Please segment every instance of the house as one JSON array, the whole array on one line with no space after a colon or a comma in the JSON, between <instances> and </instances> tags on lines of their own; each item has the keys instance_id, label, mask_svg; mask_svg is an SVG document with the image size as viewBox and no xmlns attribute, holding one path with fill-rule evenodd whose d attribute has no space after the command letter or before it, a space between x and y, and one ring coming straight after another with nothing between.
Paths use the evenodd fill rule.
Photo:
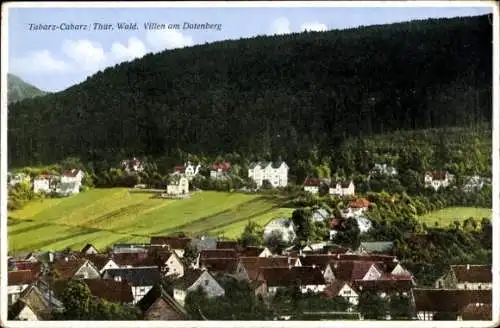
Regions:
<instances>
[{"instance_id":1,"label":"house","mask_svg":"<svg viewBox=\"0 0 500 328\"><path fill-rule=\"evenodd\" d=\"M156 285L136 304L142 312L145 320L160 320L164 321L168 320L172 321L189 319L189 316L186 310L171 296L165 291L161 285Z\"/></svg>"},{"instance_id":2,"label":"house","mask_svg":"<svg viewBox=\"0 0 500 328\"><path fill-rule=\"evenodd\" d=\"M182 175L178 174L171 174L168 179L167 190L167 194L172 195L182 195L189 194L189 182L188 178Z\"/></svg>"},{"instance_id":3,"label":"house","mask_svg":"<svg viewBox=\"0 0 500 328\"><path fill-rule=\"evenodd\" d=\"M8 259L8 270L11 271L22 271L26 270L31 271L34 276L37 277L41 275L43 267L41 262L35 262L24 260L14 260L10 259L9 261Z\"/></svg>"},{"instance_id":4,"label":"house","mask_svg":"<svg viewBox=\"0 0 500 328\"><path fill-rule=\"evenodd\" d=\"M230 273L234 269L235 269L238 257L238 252L234 249L212 249L208 250L204 250L200 251L200 252L195 265L195 268L207 268L211 267L218 271L222 271Z\"/></svg>"},{"instance_id":5,"label":"house","mask_svg":"<svg viewBox=\"0 0 500 328\"><path fill-rule=\"evenodd\" d=\"M255 281L257 278L261 268L268 267L284 267L288 268L290 266L301 266L300 259L286 256L276 256L272 257L240 257L237 264L236 268L235 277L240 280Z\"/></svg>"},{"instance_id":6,"label":"house","mask_svg":"<svg viewBox=\"0 0 500 328\"><path fill-rule=\"evenodd\" d=\"M355 217L361 216L369 207L370 206L370 202L368 200L364 199L358 199L350 202L347 209L343 211L342 215L344 218Z\"/></svg>"},{"instance_id":7,"label":"house","mask_svg":"<svg viewBox=\"0 0 500 328\"><path fill-rule=\"evenodd\" d=\"M108 255L106 254L84 254L83 257L87 259L95 266L101 276L107 269L112 269L121 267Z\"/></svg>"},{"instance_id":8,"label":"house","mask_svg":"<svg viewBox=\"0 0 500 328\"><path fill-rule=\"evenodd\" d=\"M90 261L84 258L77 258L65 257L56 260L52 266L53 273L55 278L62 279L99 279L101 276L99 271L94 264Z\"/></svg>"},{"instance_id":9,"label":"house","mask_svg":"<svg viewBox=\"0 0 500 328\"><path fill-rule=\"evenodd\" d=\"M191 243L192 239L188 237L184 237L162 236L151 236L150 243L148 252L154 252L155 248L161 247L170 249L176 252L176 253L181 259L184 253L184 249Z\"/></svg>"},{"instance_id":10,"label":"house","mask_svg":"<svg viewBox=\"0 0 500 328\"><path fill-rule=\"evenodd\" d=\"M114 253L110 254L110 259L112 259L115 264L120 268L124 268L135 267L141 266L156 265L153 260L153 258L149 256L151 254L144 252L128 252L130 253L123 252L118 253Z\"/></svg>"},{"instance_id":11,"label":"house","mask_svg":"<svg viewBox=\"0 0 500 328\"><path fill-rule=\"evenodd\" d=\"M340 280L335 280L325 288L324 292L325 298L330 298L339 296L342 297L348 301L352 308L358 305L359 301L359 291L355 288L348 282Z\"/></svg>"},{"instance_id":12,"label":"house","mask_svg":"<svg viewBox=\"0 0 500 328\"><path fill-rule=\"evenodd\" d=\"M352 180L350 181L334 181L330 183L329 188L329 194L331 195L344 196L351 196L355 195L355 186Z\"/></svg>"},{"instance_id":13,"label":"house","mask_svg":"<svg viewBox=\"0 0 500 328\"><path fill-rule=\"evenodd\" d=\"M49 304L45 299L43 295L37 287L33 284L28 287L21 293L19 298L14 302L9 310L8 316L8 320L32 321L36 321L49 320L51 310Z\"/></svg>"},{"instance_id":14,"label":"house","mask_svg":"<svg viewBox=\"0 0 500 328\"><path fill-rule=\"evenodd\" d=\"M329 283L335 280L335 277L332 268L329 264L336 260L337 257L336 254L303 254L299 257L301 265L308 266L314 266L318 267L321 271L324 277L325 281Z\"/></svg>"},{"instance_id":15,"label":"house","mask_svg":"<svg viewBox=\"0 0 500 328\"><path fill-rule=\"evenodd\" d=\"M65 172L61 175L61 179L59 184L56 190L56 192L60 194L69 195L79 193L82 185L82 180L84 177L84 171L77 169L72 169Z\"/></svg>"},{"instance_id":16,"label":"house","mask_svg":"<svg viewBox=\"0 0 500 328\"><path fill-rule=\"evenodd\" d=\"M358 249L358 253L384 253L386 254L392 252L394 248L394 242L390 241L380 241L378 242L361 242L359 247Z\"/></svg>"},{"instance_id":17,"label":"house","mask_svg":"<svg viewBox=\"0 0 500 328\"><path fill-rule=\"evenodd\" d=\"M430 171L425 173L424 180L424 184L426 188L432 188L437 191L437 190L441 188L445 188L449 186L453 183L454 179L453 175L447 172L441 171Z\"/></svg>"},{"instance_id":18,"label":"house","mask_svg":"<svg viewBox=\"0 0 500 328\"><path fill-rule=\"evenodd\" d=\"M153 286L160 282L161 278L161 272L157 266L146 266L142 267L124 268L106 270L103 275L103 279L111 279L119 282L122 281L128 281L132 287L132 293L134 297L133 304L134 304L141 300L144 295L146 295Z\"/></svg>"},{"instance_id":19,"label":"house","mask_svg":"<svg viewBox=\"0 0 500 328\"><path fill-rule=\"evenodd\" d=\"M238 262L238 258L206 258L201 260L200 258L198 268L207 270L212 273L233 274L235 273Z\"/></svg>"},{"instance_id":20,"label":"house","mask_svg":"<svg viewBox=\"0 0 500 328\"><path fill-rule=\"evenodd\" d=\"M450 269L441 277L436 281L435 286L437 288L446 288L470 290L479 290L483 289L490 290L492 289L492 265L468 265L450 265Z\"/></svg>"},{"instance_id":21,"label":"house","mask_svg":"<svg viewBox=\"0 0 500 328\"><path fill-rule=\"evenodd\" d=\"M31 270L22 270L18 271L8 271L7 284L8 282L7 292L8 304L11 305L20 297L22 292L31 284L36 282L37 278Z\"/></svg>"},{"instance_id":22,"label":"house","mask_svg":"<svg viewBox=\"0 0 500 328\"><path fill-rule=\"evenodd\" d=\"M323 181L319 179L307 178L304 182L304 188L303 186L304 191L314 194L320 193L319 192L320 186L322 185Z\"/></svg>"},{"instance_id":23,"label":"house","mask_svg":"<svg viewBox=\"0 0 500 328\"><path fill-rule=\"evenodd\" d=\"M223 179L228 176L227 175L228 173L231 169L231 164L225 161L221 163L215 163L211 165L210 176L213 179Z\"/></svg>"},{"instance_id":24,"label":"house","mask_svg":"<svg viewBox=\"0 0 500 328\"><path fill-rule=\"evenodd\" d=\"M105 300L109 302L126 304L130 304L134 303L134 296L132 292L132 287L130 283L126 281L118 281L107 279L92 279L88 280L84 280L90 291L91 295Z\"/></svg>"},{"instance_id":25,"label":"house","mask_svg":"<svg viewBox=\"0 0 500 328\"><path fill-rule=\"evenodd\" d=\"M99 253L97 249L91 244L87 244L82 248L81 253L86 254L95 254Z\"/></svg>"},{"instance_id":26,"label":"house","mask_svg":"<svg viewBox=\"0 0 500 328\"><path fill-rule=\"evenodd\" d=\"M370 176L390 176L392 177L397 175L398 174L397 169L385 163L376 163L373 168L369 171Z\"/></svg>"},{"instance_id":27,"label":"house","mask_svg":"<svg viewBox=\"0 0 500 328\"><path fill-rule=\"evenodd\" d=\"M302 248L302 252L314 252L323 251L323 250L327 245L327 243L325 242L318 242L320 243L316 243L308 244Z\"/></svg>"},{"instance_id":28,"label":"house","mask_svg":"<svg viewBox=\"0 0 500 328\"><path fill-rule=\"evenodd\" d=\"M186 297L189 292L194 291L200 286L206 293L208 297L212 297L223 296L225 293L225 291L209 272L205 270L195 269L189 269L185 271L184 276L174 281L173 294L175 300L184 307L184 302Z\"/></svg>"},{"instance_id":29,"label":"house","mask_svg":"<svg viewBox=\"0 0 500 328\"><path fill-rule=\"evenodd\" d=\"M395 295L412 297L412 289L414 288L415 284L413 280L406 277L399 277L397 278L383 278L376 280L357 280L352 282L352 286L360 293L364 291L369 291L375 293L382 298L386 298Z\"/></svg>"},{"instance_id":30,"label":"house","mask_svg":"<svg viewBox=\"0 0 500 328\"><path fill-rule=\"evenodd\" d=\"M434 320L440 317L445 317L449 320L457 320L459 317L463 309L470 304L479 304L479 306L492 304L492 290L471 290L449 289L433 289L415 288L413 292L415 303L415 307L418 320Z\"/></svg>"},{"instance_id":31,"label":"house","mask_svg":"<svg viewBox=\"0 0 500 328\"><path fill-rule=\"evenodd\" d=\"M262 286L259 289L259 293L264 295L269 294L275 294L279 288L287 288L295 286L299 287L302 293L306 293L311 292L316 293L323 292L327 284L319 268L315 266L290 266L286 267L267 267L261 268L261 269L256 281L262 282Z\"/></svg>"},{"instance_id":32,"label":"house","mask_svg":"<svg viewBox=\"0 0 500 328\"><path fill-rule=\"evenodd\" d=\"M13 187L18 184L23 183L31 183L31 179L29 175L22 173L13 174L9 172L8 175L8 185L9 187Z\"/></svg>"},{"instance_id":33,"label":"house","mask_svg":"<svg viewBox=\"0 0 500 328\"><path fill-rule=\"evenodd\" d=\"M464 185L462 189L466 192L472 192L481 190L486 184L490 184L491 182L489 179L481 177L477 175L470 177L466 177Z\"/></svg>"},{"instance_id":34,"label":"house","mask_svg":"<svg viewBox=\"0 0 500 328\"><path fill-rule=\"evenodd\" d=\"M289 167L285 162L281 161L279 162L254 162L250 164L248 171L248 177L254 180L258 188L262 187L264 180L268 180L274 188L279 187L284 187L288 185L288 175Z\"/></svg>"},{"instance_id":35,"label":"house","mask_svg":"<svg viewBox=\"0 0 500 328\"><path fill-rule=\"evenodd\" d=\"M247 246L247 247L239 251L239 256L250 257L269 257L273 256L273 255L270 250L266 247L251 246Z\"/></svg>"},{"instance_id":36,"label":"house","mask_svg":"<svg viewBox=\"0 0 500 328\"><path fill-rule=\"evenodd\" d=\"M200 164L195 165L190 162L188 162L183 165L184 166L180 165L174 167L174 173L179 173L177 174L183 175L190 181L195 176L199 173L201 166Z\"/></svg>"},{"instance_id":37,"label":"house","mask_svg":"<svg viewBox=\"0 0 500 328\"><path fill-rule=\"evenodd\" d=\"M376 280L381 278L384 272L377 264L379 263L374 262L370 261L342 260L337 261L333 261L329 264L333 273L334 279L337 280L347 281L351 282L357 280Z\"/></svg>"},{"instance_id":38,"label":"house","mask_svg":"<svg viewBox=\"0 0 500 328\"><path fill-rule=\"evenodd\" d=\"M131 158L133 159L124 160L120 163L124 171L129 174L134 173L142 172L144 169L142 164L140 160L135 157Z\"/></svg>"},{"instance_id":39,"label":"house","mask_svg":"<svg viewBox=\"0 0 500 328\"><path fill-rule=\"evenodd\" d=\"M276 231L280 232L284 241L289 242L293 241L296 236L293 223L291 219L285 218L279 218L273 220L265 226L264 231L264 239L268 238Z\"/></svg>"},{"instance_id":40,"label":"house","mask_svg":"<svg viewBox=\"0 0 500 328\"><path fill-rule=\"evenodd\" d=\"M324 208L320 208L315 210L312 213L312 220L315 222L324 222L332 217L330 211Z\"/></svg>"},{"instance_id":41,"label":"house","mask_svg":"<svg viewBox=\"0 0 500 328\"><path fill-rule=\"evenodd\" d=\"M234 240L218 240L216 243L216 249L233 249L235 250L240 248L238 241Z\"/></svg>"},{"instance_id":42,"label":"house","mask_svg":"<svg viewBox=\"0 0 500 328\"><path fill-rule=\"evenodd\" d=\"M199 257L201 261L201 259L212 258L225 258L236 259L238 258L238 254L236 250L234 249L210 249L208 250L201 250L199 253Z\"/></svg>"},{"instance_id":43,"label":"house","mask_svg":"<svg viewBox=\"0 0 500 328\"><path fill-rule=\"evenodd\" d=\"M163 274L166 276L177 275L175 276L182 277L184 274L184 265L178 255L173 251L166 251L162 252L157 252L154 254L155 262L159 267Z\"/></svg>"},{"instance_id":44,"label":"house","mask_svg":"<svg viewBox=\"0 0 500 328\"><path fill-rule=\"evenodd\" d=\"M53 176L45 175L41 175L39 176L33 180L33 189L34 193L49 193L51 192L53 188L54 178Z\"/></svg>"}]
</instances>

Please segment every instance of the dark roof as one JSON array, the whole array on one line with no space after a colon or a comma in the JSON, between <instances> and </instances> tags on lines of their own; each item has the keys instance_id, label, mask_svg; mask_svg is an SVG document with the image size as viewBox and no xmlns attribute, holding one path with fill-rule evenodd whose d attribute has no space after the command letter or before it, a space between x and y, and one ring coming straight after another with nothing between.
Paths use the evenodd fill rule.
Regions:
<instances>
[{"instance_id":1,"label":"dark roof","mask_svg":"<svg viewBox=\"0 0 500 328\"><path fill-rule=\"evenodd\" d=\"M239 256L252 257L259 256L265 249L265 247L252 246L248 246L239 252Z\"/></svg>"},{"instance_id":2,"label":"dark roof","mask_svg":"<svg viewBox=\"0 0 500 328\"><path fill-rule=\"evenodd\" d=\"M125 252L121 253L117 253L111 254L111 258L117 265L122 266L142 266L153 263L150 261L148 261L148 253L144 252Z\"/></svg>"},{"instance_id":3,"label":"dark roof","mask_svg":"<svg viewBox=\"0 0 500 328\"><path fill-rule=\"evenodd\" d=\"M66 171L62 174L63 176L72 177L76 177L77 175L81 170L77 169L72 169L67 171Z\"/></svg>"},{"instance_id":4,"label":"dark roof","mask_svg":"<svg viewBox=\"0 0 500 328\"><path fill-rule=\"evenodd\" d=\"M362 279L366 274L372 265L378 264L376 262L360 261L333 261L330 265L334 275L336 279L347 281L352 281Z\"/></svg>"},{"instance_id":5,"label":"dark roof","mask_svg":"<svg viewBox=\"0 0 500 328\"><path fill-rule=\"evenodd\" d=\"M481 283L492 283L492 265L451 265L450 267L458 281L458 282Z\"/></svg>"},{"instance_id":6,"label":"dark roof","mask_svg":"<svg viewBox=\"0 0 500 328\"><path fill-rule=\"evenodd\" d=\"M133 286L151 286L157 284L161 279L161 274L159 268L156 266L152 266L148 267L136 267L130 268L108 269L104 272L112 279L119 276L123 280L128 281Z\"/></svg>"},{"instance_id":7,"label":"dark roof","mask_svg":"<svg viewBox=\"0 0 500 328\"><path fill-rule=\"evenodd\" d=\"M142 312L147 312L156 301L161 298L167 305L179 315L184 318L188 319L188 314L186 310L161 287L161 285L156 285L136 304Z\"/></svg>"},{"instance_id":8,"label":"dark roof","mask_svg":"<svg viewBox=\"0 0 500 328\"><path fill-rule=\"evenodd\" d=\"M468 304L475 303L481 303L492 304L492 290L470 290L448 289L414 289L413 292L415 300L416 310L421 311L452 312L457 313Z\"/></svg>"},{"instance_id":9,"label":"dark roof","mask_svg":"<svg viewBox=\"0 0 500 328\"><path fill-rule=\"evenodd\" d=\"M460 314L462 316L462 320L466 320L487 321L492 321L492 304L472 303L467 305L461 309Z\"/></svg>"},{"instance_id":10,"label":"dark roof","mask_svg":"<svg viewBox=\"0 0 500 328\"><path fill-rule=\"evenodd\" d=\"M69 257L67 260L63 258L56 260L53 264L53 269L59 278L72 278L80 268L84 265L87 260L84 258L80 258L74 259L76 258Z\"/></svg>"},{"instance_id":11,"label":"dark roof","mask_svg":"<svg viewBox=\"0 0 500 328\"><path fill-rule=\"evenodd\" d=\"M352 181L350 180L336 180L338 181L333 181L330 183L330 187L335 188L339 185L343 188L345 188L349 187L349 186Z\"/></svg>"},{"instance_id":12,"label":"dark roof","mask_svg":"<svg viewBox=\"0 0 500 328\"><path fill-rule=\"evenodd\" d=\"M174 281L174 286L179 289L185 290L194 284L200 277L205 271L206 270L188 268L190 269L185 270L184 275Z\"/></svg>"},{"instance_id":13,"label":"dark roof","mask_svg":"<svg viewBox=\"0 0 500 328\"><path fill-rule=\"evenodd\" d=\"M414 286L413 280L409 279L382 279L378 280L356 280L352 282L353 287L360 291L364 291L369 290L369 291L390 293L397 292L409 292Z\"/></svg>"},{"instance_id":14,"label":"dark roof","mask_svg":"<svg viewBox=\"0 0 500 328\"><path fill-rule=\"evenodd\" d=\"M97 250L92 244L87 244L82 248L81 253L86 253L89 249L93 248Z\"/></svg>"},{"instance_id":15,"label":"dark roof","mask_svg":"<svg viewBox=\"0 0 500 328\"><path fill-rule=\"evenodd\" d=\"M36 275L30 270L21 270L17 271L9 271L8 274L8 286L25 285L30 284L36 281L37 279Z\"/></svg>"},{"instance_id":16,"label":"dark roof","mask_svg":"<svg viewBox=\"0 0 500 328\"><path fill-rule=\"evenodd\" d=\"M237 241L227 240L219 240L221 241L217 241L216 246L217 249L237 249L239 245Z\"/></svg>"},{"instance_id":17,"label":"dark roof","mask_svg":"<svg viewBox=\"0 0 500 328\"><path fill-rule=\"evenodd\" d=\"M200 264L199 262L200 267L204 267L210 272L221 272L231 274L235 272L238 261L236 258L209 258L201 259L200 257Z\"/></svg>"},{"instance_id":18,"label":"dark roof","mask_svg":"<svg viewBox=\"0 0 500 328\"><path fill-rule=\"evenodd\" d=\"M106 254L83 254L84 258L88 259L99 271L103 269L110 259L110 257Z\"/></svg>"},{"instance_id":19,"label":"dark roof","mask_svg":"<svg viewBox=\"0 0 500 328\"><path fill-rule=\"evenodd\" d=\"M326 284L323 275L318 267L306 266L299 266L301 267L271 268L264 267L260 269L259 279L266 282L267 286L294 286L297 282L301 285L322 285Z\"/></svg>"},{"instance_id":20,"label":"dark roof","mask_svg":"<svg viewBox=\"0 0 500 328\"><path fill-rule=\"evenodd\" d=\"M280 166L285 163L282 161L274 161L276 162L272 162L271 167L272 165L272 168L276 169L280 167Z\"/></svg>"},{"instance_id":21,"label":"dark roof","mask_svg":"<svg viewBox=\"0 0 500 328\"><path fill-rule=\"evenodd\" d=\"M108 279L86 279L85 282L89 288L90 291L93 296L104 299L107 301L117 303L132 303L134 299L132 291L132 287L130 283L125 281L116 281Z\"/></svg>"},{"instance_id":22,"label":"dark roof","mask_svg":"<svg viewBox=\"0 0 500 328\"><path fill-rule=\"evenodd\" d=\"M288 268L296 260L293 258L282 256L277 256L275 257L240 257L239 262L245 269L250 280L254 280L257 279L260 269L264 267L284 267Z\"/></svg>"},{"instance_id":23,"label":"dark roof","mask_svg":"<svg viewBox=\"0 0 500 328\"><path fill-rule=\"evenodd\" d=\"M182 249L182 250L191 242L191 238L185 237L180 237L160 236L155 236L151 237L150 245L168 245L173 249Z\"/></svg>"},{"instance_id":24,"label":"dark roof","mask_svg":"<svg viewBox=\"0 0 500 328\"><path fill-rule=\"evenodd\" d=\"M348 284L351 288L355 289L349 283L342 280L336 279L327 286L324 291L323 294L324 297L329 298L336 297L344 286L346 284Z\"/></svg>"},{"instance_id":25,"label":"dark roof","mask_svg":"<svg viewBox=\"0 0 500 328\"><path fill-rule=\"evenodd\" d=\"M9 261L9 269L13 269L15 271L27 270L31 271L34 275L38 275L41 273L42 265L40 262L34 262L22 260L17 261L17 260L13 261Z\"/></svg>"},{"instance_id":26,"label":"dark roof","mask_svg":"<svg viewBox=\"0 0 500 328\"><path fill-rule=\"evenodd\" d=\"M19 298L12 306L9 311L8 316L9 320L16 320L17 317L21 312L25 306L28 306L35 314L39 319L43 320L47 320L50 315L50 309L48 304L45 300L42 294L35 285L31 285L24 290L21 294Z\"/></svg>"},{"instance_id":27,"label":"dark roof","mask_svg":"<svg viewBox=\"0 0 500 328\"><path fill-rule=\"evenodd\" d=\"M430 171L425 174L432 176L433 179L436 180L444 180L446 177L447 172L443 171Z\"/></svg>"},{"instance_id":28,"label":"dark roof","mask_svg":"<svg viewBox=\"0 0 500 328\"><path fill-rule=\"evenodd\" d=\"M337 258L336 254L306 254L308 255L303 255L299 257L301 264L305 266L310 266L315 265L319 266L322 270L325 269L328 264L337 259Z\"/></svg>"},{"instance_id":29,"label":"dark roof","mask_svg":"<svg viewBox=\"0 0 500 328\"><path fill-rule=\"evenodd\" d=\"M235 249L211 249L207 250L201 250L200 253L200 259L211 258L229 258L236 259L237 257L237 253Z\"/></svg>"},{"instance_id":30,"label":"dark roof","mask_svg":"<svg viewBox=\"0 0 500 328\"><path fill-rule=\"evenodd\" d=\"M310 178L308 178L304 181L304 185L307 186L320 186L322 182L322 180L318 179Z\"/></svg>"},{"instance_id":31,"label":"dark roof","mask_svg":"<svg viewBox=\"0 0 500 328\"><path fill-rule=\"evenodd\" d=\"M397 261L396 257L391 255L375 254L362 255L356 254L343 254L341 253L336 255L339 260L354 260L361 261L382 262L388 263L393 262L397 262Z\"/></svg>"}]
</instances>

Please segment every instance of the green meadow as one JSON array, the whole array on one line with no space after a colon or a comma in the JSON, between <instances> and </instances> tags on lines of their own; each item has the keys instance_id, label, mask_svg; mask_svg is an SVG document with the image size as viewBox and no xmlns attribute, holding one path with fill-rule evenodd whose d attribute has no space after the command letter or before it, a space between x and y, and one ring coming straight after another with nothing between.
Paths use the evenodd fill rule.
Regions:
<instances>
[{"instance_id":1,"label":"green meadow","mask_svg":"<svg viewBox=\"0 0 500 328\"><path fill-rule=\"evenodd\" d=\"M36 250L63 249L67 247L78 249L90 242L100 249L117 242L147 242L152 235L164 235L182 231L191 235L203 234L223 236L229 238L239 237L249 220L264 225L275 217L292 215L292 209L281 207L285 200L272 196L253 194L231 193L208 191L194 193L190 199L180 200L158 199L147 193L130 193L127 189L118 188L114 189L95 189L67 198L37 200L28 203L22 210L8 212L8 236L9 250L13 252Z\"/></svg>"},{"instance_id":2,"label":"green meadow","mask_svg":"<svg viewBox=\"0 0 500 328\"><path fill-rule=\"evenodd\" d=\"M431 227L435 225L435 222L438 222L438 226L443 227L447 227L451 224L456 220L462 221L468 219L470 216L479 221L485 217L491 219L492 215L492 210L487 208L465 207L450 207L434 211L426 214L418 218L420 221L427 224L427 226Z\"/></svg>"}]
</instances>

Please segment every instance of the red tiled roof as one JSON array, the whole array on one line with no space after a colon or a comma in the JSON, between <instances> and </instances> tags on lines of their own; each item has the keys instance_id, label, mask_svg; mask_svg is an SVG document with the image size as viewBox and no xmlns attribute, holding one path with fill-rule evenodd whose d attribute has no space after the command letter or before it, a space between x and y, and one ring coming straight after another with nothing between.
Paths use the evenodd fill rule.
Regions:
<instances>
[{"instance_id":1,"label":"red tiled roof","mask_svg":"<svg viewBox=\"0 0 500 328\"><path fill-rule=\"evenodd\" d=\"M273 267L271 268L267 267L261 268L258 280L265 281L267 286L293 286L298 283L302 286L307 285L325 285L326 283L322 274L318 267L308 266L302 266L298 267L284 267L279 268Z\"/></svg>"},{"instance_id":2,"label":"red tiled roof","mask_svg":"<svg viewBox=\"0 0 500 328\"><path fill-rule=\"evenodd\" d=\"M8 274L8 286L10 286L25 285L30 284L36 281L36 275L30 270L21 270L17 271L9 271Z\"/></svg>"},{"instance_id":3,"label":"red tiled roof","mask_svg":"<svg viewBox=\"0 0 500 328\"><path fill-rule=\"evenodd\" d=\"M153 236L150 241L150 245L153 246L157 246L166 245L170 246L170 248L174 249L181 250L185 249L187 245L191 242L191 238L187 237L180 237L160 236Z\"/></svg>"},{"instance_id":4,"label":"red tiled roof","mask_svg":"<svg viewBox=\"0 0 500 328\"><path fill-rule=\"evenodd\" d=\"M16 269L16 271L22 271L27 270L31 271L34 275L38 275L41 273L41 269L42 267L40 262L35 262L24 260L19 260L17 261L12 261L11 260L10 265Z\"/></svg>"},{"instance_id":5,"label":"red tiled roof","mask_svg":"<svg viewBox=\"0 0 500 328\"><path fill-rule=\"evenodd\" d=\"M451 265L450 267L458 281L458 282L481 283L492 283L492 265Z\"/></svg>"},{"instance_id":6,"label":"red tiled roof","mask_svg":"<svg viewBox=\"0 0 500 328\"><path fill-rule=\"evenodd\" d=\"M317 186L321 185L321 182L323 182L319 179L315 179L309 178L305 180L304 185L307 186Z\"/></svg>"},{"instance_id":7,"label":"red tiled roof","mask_svg":"<svg viewBox=\"0 0 500 328\"><path fill-rule=\"evenodd\" d=\"M256 280L260 270L263 267L284 267L288 268L289 265L293 265L296 259L292 258L283 256L278 256L274 257L239 257L239 263L244 267L247 274L250 280Z\"/></svg>"},{"instance_id":8,"label":"red tiled roof","mask_svg":"<svg viewBox=\"0 0 500 328\"><path fill-rule=\"evenodd\" d=\"M336 279L339 279L345 281L351 281L363 279L368 271L372 266L377 264L376 262L362 261L333 261L330 265Z\"/></svg>"},{"instance_id":9,"label":"red tiled roof","mask_svg":"<svg viewBox=\"0 0 500 328\"><path fill-rule=\"evenodd\" d=\"M77 271L84 265L87 260L83 258L76 259L69 257L67 261L63 258L56 260L53 265L53 270L57 273L58 278L63 279L68 279L72 278Z\"/></svg>"},{"instance_id":10,"label":"red tiled roof","mask_svg":"<svg viewBox=\"0 0 500 328\"><path fill-rule=\"evenodd\" d=\"M183 165L179 165L174 167L174 172L184 173L185 171L185 167Z\"/></svg>"},{"instance_id":11,"label":"red tiled roof","mask_svg":"<svg viewBox=\"0 0 500 328\"><path fill-rule=\"evenodd\" d=\"M299 257L302 265L307 266L317 265L318 266L323 270L325 269L328 264L337 259L337 255L335 254L306 254L308 255L303 255Z\"/></svg>"},{"instance_id":12,"label":"red tiled roof","mask_svg":"<svg viewBox=\"0 0 500 328\"><path fill-rule=\"evenodd\" d=\"M90 291L93 296L101 298L109 302L120 303L129 303L133 302L134 298L132 291L132 287L129 282L123 281L117 281L109 279L88 279L84 281L88 286Z\"/></svg>"},{"instance_id":13,"label":"red tiled roof","mask_svg":"<svg viewBox=\"0 0 500 328\"><path fill-rule=\"evenodd\" d=\"M236 259L237 257L237 253L235 249L206 249L200 251L200 259L211 258L231 258Z\"/></svg>"},{"instance_id":14,"label":"red tiled roof","mask_svg":"<svg viewBox=\"0 0 500 328\"><path fill-rule=\"evenodd\" d=\"M110 258L111 257L107 255L109 254L84 254L83 257L87 259L95 265L98 270L102 270L107 263L109 262Z\"/></svg>"},{"instance_id":15,"label":"red tiled roof","mask_svg":"<svg viewBox=\"0 0 500 328\"><path fill-rule=\"evenodd\" d=\"M149 257L147 252L124 252L122 253L112 253L111 258L117 265L122 266L140 266L146 264Z\"/></svg>"},{"instance_id":16,"label":"red tiled roof","mask_svg":"<svg viewBox=\"0 0 500 328\"><path fill-rule=\"evenodd\" d=\"M219 168L222 172L226 172L230 170L231 168L231 164L227 162L222 162L222 163L215 164L217 163L212 164L211 168L214 170L219 170Z\"/></svg>"},{"instance_id":17,"label":"red tiled roof","mask_svg":"<svg viewBox=\"0 0 500 328\"><path fill-rule=\"evenodd\" d=\"M473 303L479 303L492 304L492 290L470 290L448 289L414 289L413 294L415 299L416 311L429 311L444 312L457 313L467 305Z\"/></svg>"},{"instance_id":18,"label":"red tiled roof","mask_svg":"<svg viewBox=\"0 0 500 328\"><path fill-rule=\"evenodd\" d=\"M368 200L364 199L358 199L358 200L350 202L349 205L350 208L365 208L369 207L370 203Z\"/></svg>"},{"instance_id":19,"label":"red tiled roof","mask_svg":"<svg viewBox=\"0 0 500 328\"><path fill-rule=\"evenodd\" d=\"M339 293L346 283L350 286L350 284L349 283L341 280L336 279L327 286L324 291L323 294L326 298L332 298L338 296Z\"/></svg>"}]
</instances>

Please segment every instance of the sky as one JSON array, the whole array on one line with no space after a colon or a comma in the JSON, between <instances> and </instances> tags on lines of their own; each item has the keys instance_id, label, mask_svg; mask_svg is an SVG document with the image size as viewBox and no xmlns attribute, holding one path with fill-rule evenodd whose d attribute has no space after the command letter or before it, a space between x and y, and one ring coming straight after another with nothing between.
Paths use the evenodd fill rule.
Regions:
<instances>
[{"instance_id":1,"label":"sky","mask_svg":"<svg viewBox=\"0 0 500 328\"><path fill-rule=\"evenodd\" d=\"M467 16L472 16L491 13L493 9L486 7L439 7L365 8L361 7L347 8L316 8L10 8L8 14L8 71L43 90L53 92L60 91L85 80L88 76L115 64L141 57L148 53L230 39L246 38L261 35L285 34L307 30L322 31L429 18ZM137 30L120 30L118 23L137 23ZM149 22L166 24L164 29L145 29L144 24ZM182 28L191 24L205 24L214 24L210 29ZM56 26L56 30L46 30L34 29L40 24ZM111 24L113 30L95 29L99 25ZM72 26L83 25L87 30L67 29Z\"/></svg>"}]
</instances>

